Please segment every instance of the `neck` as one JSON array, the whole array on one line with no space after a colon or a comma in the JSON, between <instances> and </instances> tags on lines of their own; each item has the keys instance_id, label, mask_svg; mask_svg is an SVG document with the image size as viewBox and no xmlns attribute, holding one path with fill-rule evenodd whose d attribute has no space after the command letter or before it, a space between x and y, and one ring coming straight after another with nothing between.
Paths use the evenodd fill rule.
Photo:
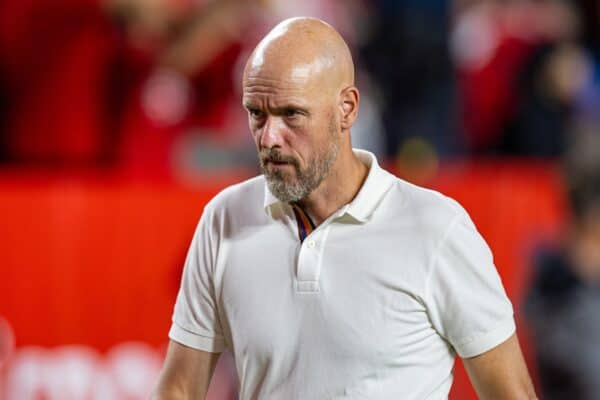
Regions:
<instances>
[{"instance_id":1,"label":"neck","mask_svg":"<svg viewBox=\"0 0 600 400\"><path fill-rule=\"evenodd\" d=\"M368 168L354 154L349 144L340 150L340 152L326 179L305 199L299 203L309 215L316 227L320 224L343 206L352 201L359 191L368 173Z\"/></svg>"}]
</instances>

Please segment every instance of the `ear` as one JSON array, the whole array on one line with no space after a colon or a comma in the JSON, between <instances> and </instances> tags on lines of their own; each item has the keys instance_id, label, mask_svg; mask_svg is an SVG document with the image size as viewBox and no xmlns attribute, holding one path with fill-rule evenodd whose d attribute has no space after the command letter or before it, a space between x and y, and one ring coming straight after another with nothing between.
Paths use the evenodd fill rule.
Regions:
<instances>
[{"instance_id":1,"label":"ear","mask_svg":"<svg viewBox=\"0 0 600 400\"><path fill-rule=\"evenodd\" d=\"M343 130L349 130L353 125L358 115L360 97L358 89L354 86L349 86L342 90L340 94L340 110L341 114L340 125Z\"/></svg>"}]
</instances>

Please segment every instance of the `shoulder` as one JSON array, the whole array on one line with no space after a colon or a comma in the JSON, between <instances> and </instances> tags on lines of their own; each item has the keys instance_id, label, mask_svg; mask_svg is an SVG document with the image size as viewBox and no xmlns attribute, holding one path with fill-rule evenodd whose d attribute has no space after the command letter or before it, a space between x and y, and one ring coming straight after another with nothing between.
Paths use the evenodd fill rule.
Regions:
<instances>
[{"instance_id":1,"label":"shoulder","mask_svg":"<svg viewBox=\"0 0 600 400\"><path fill-rule=\"evenodd\" d=\"M410 205L428 209L432 209L454 215L455 214L464 212L463 207L455 200L435 190L426 188L410 183L399 178L396 178L396 190L401 192L403 196L405 196Z\"/></svg>"},{"instance_id":2,"label":"shoulder","mask_svg":"<svg viewBox=\"0 0 600 400\"><path fill-rule=\"evenodd\" d=\"M470 217L465 209L454 199L434 190L421 187L398 178L396 178L390 192L390 197L389 206L393 208L395 214L399 214L395 220L413 223L417 227L431 233L436 232L442 235L456 220L462 220L471 223Z\"/></svg>"},{"instance_id":3,"label":"shoulder","mask_svg":"<svg viewBox=\"0 0 600 400\"><path fill-rule=\"evenodd\" d=\"M267 214L264 210L265 186L264 176L260 175L230 186L224 189L216 195L205 205L200 224L210 227L211 231L218 236L231 235L249 226L257 226L267 223Z\"/></svg>"},{"instance_id":4,"label":"shoulder","mask_svg":"<svg viewBox=\"0 0 600 400\"><path fill-rule=\"evenodd\" d=\"M265 182L263 176L260 175L227 187L221 191L216 195L206 204L204 212L210 214L220 214L224 212L243 212L249 210L256 210L257 205L262 207L264 199Z\"/></svg>"}]
</instances>

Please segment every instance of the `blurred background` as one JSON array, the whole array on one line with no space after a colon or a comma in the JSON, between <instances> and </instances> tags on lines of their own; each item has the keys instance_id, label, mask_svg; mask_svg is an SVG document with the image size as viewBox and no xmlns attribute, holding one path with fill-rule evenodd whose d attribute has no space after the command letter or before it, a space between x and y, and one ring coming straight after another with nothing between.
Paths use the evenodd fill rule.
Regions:
<instances>
[{"instance_id":1,"label":"blurred background","mask_svg":"<svg viewBox=\"0 0 600 400\"><path fill-rule=\"evenodd\" d=\"M335 26L349 42L355 58L361 101L359 122L352 133L354 145L375 152L385 166L404 179L439 190L462 203L493 250L497 267L514 306L524 351L539 394L546 399L600 399L600 181L600 0L227 0L1 0L0 5L0 400L146 399L160 368L185 254L204 204L223 187L258 173L257 161L240 98L241 70L247 56L262 35L283 18L304 15L320 17ZM235 398L236 377L230 355L222 357L208 397L213 400ZM459 361L451 399L475 399Z\"/></svg>"}]
</instances>

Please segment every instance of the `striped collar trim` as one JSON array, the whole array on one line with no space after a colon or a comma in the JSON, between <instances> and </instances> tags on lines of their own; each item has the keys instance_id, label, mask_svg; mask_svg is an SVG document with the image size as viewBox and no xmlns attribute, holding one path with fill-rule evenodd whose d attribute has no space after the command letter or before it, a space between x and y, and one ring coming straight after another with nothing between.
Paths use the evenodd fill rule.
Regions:
<instances>
[{"instance_id":1,"label":"striped collar trim","mask_svg":"<svg viewBox=\"0 0 600 400\"><path fill-rule=\"evenodd\" d=\"M298 230L298 235L301 242L303 242L306 237L315 229L315 226L308 214L297 204L293 203L292 202L291 206L294 212L296 218Z\"/></svg>"}]
</instances>

